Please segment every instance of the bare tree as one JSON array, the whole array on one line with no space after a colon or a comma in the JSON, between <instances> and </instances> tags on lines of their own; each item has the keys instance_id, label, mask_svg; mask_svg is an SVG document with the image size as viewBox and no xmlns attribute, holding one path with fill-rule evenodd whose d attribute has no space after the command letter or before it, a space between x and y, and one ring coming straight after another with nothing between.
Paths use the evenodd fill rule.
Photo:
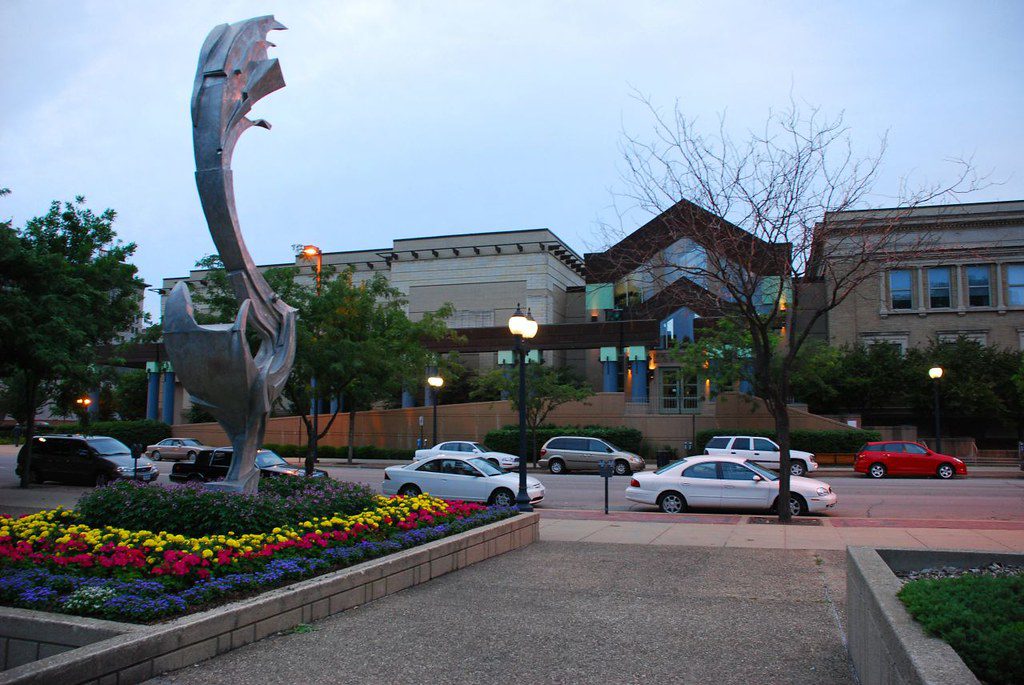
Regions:
<instances>
[{"instance_id":1,"label":"bare tree","mask_svg":"<svg viewBox=\"0 0 1024 685\"><path fill-rule=\"evenodd\" d=\"M796 105L767 117L764 128L737 141L728 133L723 116L712 136L703 133L676 107L666 116L645 97L636 96L653 117L653 135L648 139L624 133L622 148L626 166L623 192L617 197L657 217L588 263L592 276L628 274L653 285L660 305L686 306L703 315L736 317L750 330L755 383L775 421L781 456L779 519L790 521L790 430L789 415L790 379L800 350L817 323L869 279L929 250L932 239L925 227L906 232L904 222L915 206L975 189L979 183L969 163L957 160L956 181L908 193L903 183L893 210L864 217L836 213L866 207L887 146L884 137L873 154L857 157L841 115L830 120L817 109L802 111Z\"/></svg>"}]
</instances>

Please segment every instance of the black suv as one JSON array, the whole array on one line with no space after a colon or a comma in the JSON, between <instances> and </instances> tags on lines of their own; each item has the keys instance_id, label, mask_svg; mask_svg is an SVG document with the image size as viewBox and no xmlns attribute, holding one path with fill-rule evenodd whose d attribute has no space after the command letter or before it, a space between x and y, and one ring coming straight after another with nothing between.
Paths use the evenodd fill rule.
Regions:
<instances>
[{"instance_id":1,"label":"black suv","mask_svg":"<svg viewBox=\"0 0 1024 685\"><path fill-rule=\"evenodd\" d=\"M135 462L128 447L119 441L110 437L71 435L47 435L33 437L32 444L31 480L39 484L48 480L66 482L87 482L102 486L118 478L134 479L147 483L154 481L159 475L157 468L149 459L141 457ZM24 467L27 444L19 450L16 473L20 476Z\"/></svg>"}]
</instances>

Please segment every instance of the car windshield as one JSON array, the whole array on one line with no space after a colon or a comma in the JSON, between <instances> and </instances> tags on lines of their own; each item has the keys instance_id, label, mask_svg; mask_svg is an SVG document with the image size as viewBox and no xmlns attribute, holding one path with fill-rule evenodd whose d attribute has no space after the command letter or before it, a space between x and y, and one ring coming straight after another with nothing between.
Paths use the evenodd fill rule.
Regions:
<instances>
[{"instance_id":1,"label":"car windshield","mask_svg":"<svg viewBox=\"0 0 1024 685\"><path fill-rule=\"evenodd\" d=\"M288 463L280 456L273 452L268 450L257 452L256 459L256 463L259 468L267 468L273 466L288 465Z\"/></svg>"},{"instance_id":2,"label":"car windshield","mask_svg":"<svg viewBox=\"0 0 1024 685\"><path fill-rule=\"evenodd\" d=\"M658 469L653 473L657 474L661 474L665 472L686 462L687 458L682 458L671 463Z\"/></svg>"},{"instance_id":3,"label":"car windshield","mask_svg":"<svg viewBox=\"0 0 1024 685\"><path fill-rule=\"evenodd\" d=\"M471 458L473 459L466 460L482 472L487 476L503 475L505 473L483 458Z\"/></svg>"},{"instance_id":4,"label":"car windshield","mask_svg":"<svg viewBox=\"0 0 1024 685\"><path fill-rule=\"evenodd\" d=\"M182 444L186 446L201 446L202 443L195 439L187 438L181 440Z\"/></svg>"},{"instance_id":5,"label":"car windshield","mask_svg":"<svg viewBox=\"0 0 1024 685\"><path fill-rule=\"evenodd\" d=\"M775 473L751 461L745 461L744 464L751 469L769 481L773 481L778 480L778 475Z\"/></svg>"},{"instance_id":6,"label":"car windshield","mask_svg":"<svg viewBox=\"0 0 1024 685\"><path fill-rule=\"evenodd\" d=\"M479 450L483 452L490 452L494 451L487 446L482 443L474 442L476 443L471 443L472 446Z\"/></svg>"},{"instance_id":7,"label":"car windshield","mask_svg":"<svg viewBox=\"0 0 1024 685\"><path fill-rule=\"evenodd\" d=\"M90 447L97 451L100 455L112 455L125 454L130 455L131 453L128 447L116 439L110 438L92 438L87 441Z\"/></svg>"}]
</instances>

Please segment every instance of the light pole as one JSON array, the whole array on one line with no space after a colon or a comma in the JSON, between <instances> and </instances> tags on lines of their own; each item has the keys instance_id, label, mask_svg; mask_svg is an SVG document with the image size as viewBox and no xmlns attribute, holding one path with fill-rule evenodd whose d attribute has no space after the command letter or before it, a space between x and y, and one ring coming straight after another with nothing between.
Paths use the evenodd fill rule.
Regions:
<instances>
[{"instance_id":1,"label":"light pole","mask_svg":"<svg viewBox=\"0 0 1024 685\"><path fill-rule=\"evenodd\" d=\"M525 371L526 359L526 351L524 340L532 339L536 334L539 327L529 311L524 316L518 303L516 309L508 323L509 329L515 338L515 349L518 357L519 369L518 405L519 413L519 487L516 499L517 507L523 512L533 511L527 491L527 477L526 464L527 460L526 421L526 375Z\"/></svg>"},{"instance_id":2,"label":"light pole","mask_svg":"<svg viewBox=\"0 0 1024 685\"><path fill-rule=\"evenodd\" d=\"M312 457L314 462L318 462L318 417L320 410L320 405L315 372L311 379L311 388L313 400L312 424L313 426L311 444ZM322 250L318 247L314 245L305 245L301 252L301 256L310 259L316 259L315 272L315 283L316 295L319 299L321 292Z\"/></svg>"},{"instance_id":3,"label":"light pole","mask_svg":"<svg viewBox=\"0 0 1024 685\"><path fill-rule=\"evenodd\" d=\"M81 424L84 432L88 433L89 419L89 408L92 402L91 398L87 397L82 397L75 400L76 405L79 407L81 414Z\"/></svg>"},{"instance_id":4,"label":"light pole","mask_svg":"<svg viewBox=\"0 0 1024 685\"><path fill-rule=\"evenodd\" d=\"M438 375L428 377L427 381L432 390L433 419L432 446L437 445L437 413L438 393L444 382L443 378Z\"/></svg>"},{"instance_id":5,"label":"light pole","mask_svg":"<svg viewBox=\"0 0 1024 685\"><path fill-rule=\"evenodd\" d=\"M933 381L934 411L934 421L936 452L941 452L940 414L939 382L944 372L940 366L936 366L929 369L928 374Z\"/></svg>"}]
</instances>

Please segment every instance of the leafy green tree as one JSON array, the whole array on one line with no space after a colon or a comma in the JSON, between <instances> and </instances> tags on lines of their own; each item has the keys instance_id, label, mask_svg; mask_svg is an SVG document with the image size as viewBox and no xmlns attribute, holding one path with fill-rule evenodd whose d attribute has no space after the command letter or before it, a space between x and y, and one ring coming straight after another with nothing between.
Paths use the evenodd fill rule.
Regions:
<instances>
[{"instance_id":1,"label":"leafy green tree","mask_svg":"<svg viewBox=\"0 0 1024 685\"><path fill-rule=\"evenodd\" d=\"M139 420L146 418L146 410L148 386L147 372L140 369L132 369L119 375L113 385L112 392L113 409L122 420Z\"/></svg>"},{"instance_id":2,"label":"leafy green tree","mask_svg":"<svg viewBox=\"0 0 1024 685\"><path fill-rule=\"evenodd\" d=\"M670 358L679 363L687 372L709 380L715 392L732 389L739 381L753 381L751 369L752 358L751 349L751 335L744 323L732 317L721 317L713 325L699 330L696 335L696 341L678 341L668 352Z\"/></svg>"},{"instance_id":3,"label":"leafy green tree","mask_svg":"<svg viewBox=\"0 0 1024 685\"><path fill-rule=\"evenodd\" d=\"M6 388L16 388L19 395L15 415L26 420L28 442L35 430L34 419L36 410L48 401L60 380L86 376L95 357L95 345L108 343L139 319L143 283L136 275L136 267L127 261L135 252L135 243L120 243L112 226L117 215L110 208L97 215L85 206L85 199L79 195L74 202L53 202L45 215L29 220L23 228L15 230L9 221L0 224L0 292L4 293L0 317L0 375ZM30 479L31 449L27 449L21 484L26 487Z\"/></svg>"},{"instance_id":4,"label":"leafy green tree","mask_svg":"<svg viewBox=\"0 0 1024 685\"><path fill-rule=\"evenodd\" d=\"M536 447L536 431L544 422L552 410L569 402L585 400L594 394L590 386L569 367L552 367L542 363L526 364L526 423L531 433L531 441ZM476 387L471 396L480 399L501 396L509 396L512 409L519 412L519 372L514 369L496 369L477 378ZM535 462L537 452L534 448Z\"/></svg>"}]
</instances>

